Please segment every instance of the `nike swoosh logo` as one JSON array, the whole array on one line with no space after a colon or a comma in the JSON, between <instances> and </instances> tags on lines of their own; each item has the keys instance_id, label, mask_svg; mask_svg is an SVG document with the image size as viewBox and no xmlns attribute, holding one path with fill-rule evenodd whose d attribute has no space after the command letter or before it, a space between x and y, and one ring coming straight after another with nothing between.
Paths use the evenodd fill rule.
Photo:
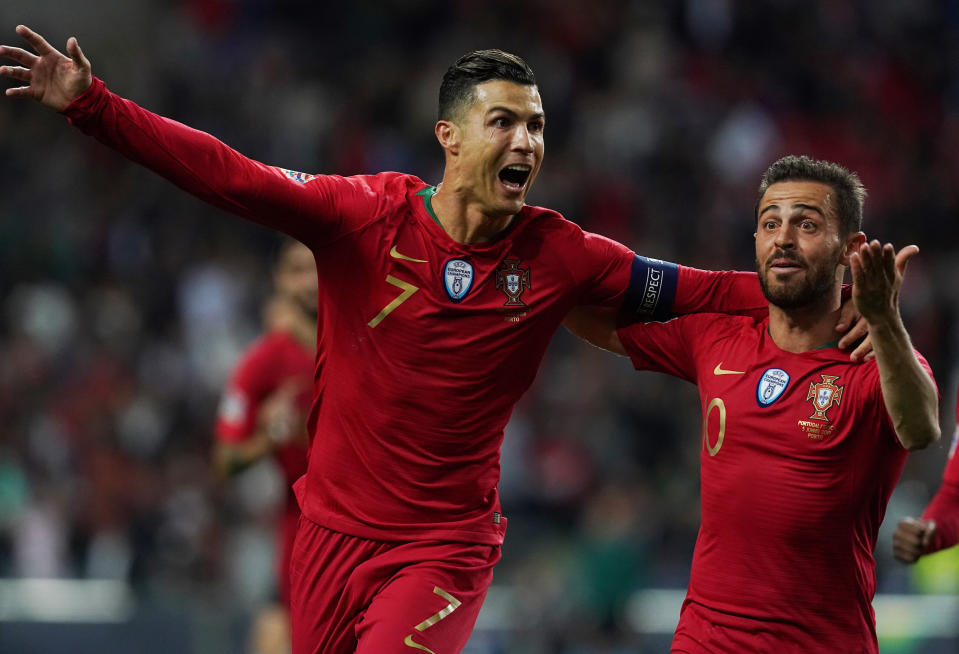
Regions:
<instances>
[{"instance_id":1,"label":"nike swoosh logo","mask_svg":"<svg viewBox=\"0 0 959 654\"><path fill-rule=\"evenodd\" d=\"M402 254L398 251L396 246L394 245L391 249L389 253L391 257L396 259L419 263L428 263L427 260L413 258Z\"/></svg>"},{"instance_id":2,"label":"nike swoosh logo","mask_svg":"<svg viewBox=\"0 0 959 654\"><path fill-rule=\"evenodd\" d=\"M720 366L722 366L722 362L718 363L713 371L714 375L729 375L734 374L736 375L745 374L745 371L737 371L724 369Z\"/></svg>"}]
</instances>

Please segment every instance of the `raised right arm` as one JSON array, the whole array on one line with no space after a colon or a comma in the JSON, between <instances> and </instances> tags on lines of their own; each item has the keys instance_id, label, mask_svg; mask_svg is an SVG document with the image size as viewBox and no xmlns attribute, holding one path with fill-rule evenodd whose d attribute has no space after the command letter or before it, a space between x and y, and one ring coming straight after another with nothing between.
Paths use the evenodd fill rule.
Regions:
<instances>
[{"instance_id":1,"label":"raised right arm","mask_svg":"<svg viewBox=\"0 0 959 654\"><path fill-rule=\"evenodd\" d=\"M108 91L102 81L92 76L90 64L73 37L67 43L68 57L55 50L39 35L21 25L16 30L36 52L0 45L0 55L15 60L20 66L0 66L0 74L25 82L26 86L7 89L7 96L33 99L66 115L72 124L130 159L147 167L188 192L218 207L269 227L278 229L304 242L313 242L324 232L331 237L336 231L337 214L331 185L309 182L311 176L300 176L247 158L210 135L150 112Z\"/></svg>"}]
</instances>

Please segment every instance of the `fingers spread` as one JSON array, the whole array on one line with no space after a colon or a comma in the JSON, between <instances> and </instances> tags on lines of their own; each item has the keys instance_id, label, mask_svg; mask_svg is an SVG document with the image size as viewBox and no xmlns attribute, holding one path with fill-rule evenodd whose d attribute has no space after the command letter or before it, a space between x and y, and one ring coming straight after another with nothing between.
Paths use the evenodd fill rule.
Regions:
<instances>
[{"instance_id":1,"label":"fingers spread","mask_svg":"<svg viewBox=\"0 0 959 654\"><path fill-rule=\"evenodd\" d=\"M39 58L35 55L19 47L7 46L0 46L0 56L1 56L11 59L24 66L28 67L32 67Z\"/></svg>"},{"instance_id":2,"label":"fingers spread","mask_svg":"<svg viewBox=\"0 0 959 654\"><path fill-rule=\"evenodd\" d=\"M1 75L28 82L30 81L30 72L29 68L9 66L0 66L0 75Z\"/></svg>"},{"instance_id":3,"label":"fingers spread","mask_svg":"<svg viewBox=\"0 0 959 654\"><path fill-rule=\"evenodd\" d=\"M75 37L70 37L67 42L67 52L76 66L80 69L86 70L90 68L90 62L84 55Z\"/></svg>"},{"instance_id":4,"label":"fingers spread","mask_svg":"<svg viewBox=\"0 0 959 654\"><path fill-rule=\"evenodd\" d=\"M892 245L887 243L883 248L882 253L882 265L886 276L891 280L895 279L896 272L895 255L895 251Z\"/></svg>"},{"instance_id":5,"label":"fingers spread","mask_svg":"<svg viewBox=\"0 0 959 654\"><path fill-rule=\"evenodd\" d=\"M919 248L915 245L908 245L901 249L895 256L895 265L900 275L904 275L909 259L919 253Z\"/></svg>"},{"instance_id":6,"label":"fingers spread","mask_svg":"<svg viewBox=\"0 0 959 654\"><path fill-rule=\"evenodd\" d=\"M44 38L24 25L17 25L16 30L17 34L30 44L40 56L56 51Z\"/></svg>"},{"instance_id":7,"label":"fingers spread","mask_svg":"<svg viewBox=\"0 0 959 654\"><path fill-rule=\"evenodd\" d=\"M30 93L30 86L25 86L23 87L17 87L9 88L5 90L5 94L7 97L22 98L27 98L32 97Z\"/></svg>"}]
</instances>

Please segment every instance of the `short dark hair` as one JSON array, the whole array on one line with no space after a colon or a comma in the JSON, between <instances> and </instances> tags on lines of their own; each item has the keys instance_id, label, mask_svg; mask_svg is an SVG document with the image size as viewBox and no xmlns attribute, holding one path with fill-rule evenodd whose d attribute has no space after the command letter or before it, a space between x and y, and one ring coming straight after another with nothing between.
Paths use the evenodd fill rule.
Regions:
<instances>
[{"instance_id":1,"label":"short dark hair","mask_svg":"<svg viewBox=\"0 0 959 654\"><path fill-rule=\"evenodd\" d=\"M488 81L501 80L513 82L524 85L536 85L534 73L527 63L519 56L496 49L472 51L461 57L449 67L443 77L439 93L438 120L455 120L462 109L472 103L475 98L474 87Z\"/></svg>"},{"instance_id":2,"label":"short dark hair","mask_svg":"<svg viewBox=\"0 0 959 654\"><path fill-rule=\"evenodd\" d=\"M754 213L758 224L759 203L768 188L773 184L786 181L808 181L822 183L831 186L837 198L836 206L840 224L840 232L844 236L861 230L863 218L863 206L867 192L857 174L836 163L812 158L804 155L789 155L778 160L771 165L762 176L758 191L758 196Z\"/></svg>"}]
</instances>

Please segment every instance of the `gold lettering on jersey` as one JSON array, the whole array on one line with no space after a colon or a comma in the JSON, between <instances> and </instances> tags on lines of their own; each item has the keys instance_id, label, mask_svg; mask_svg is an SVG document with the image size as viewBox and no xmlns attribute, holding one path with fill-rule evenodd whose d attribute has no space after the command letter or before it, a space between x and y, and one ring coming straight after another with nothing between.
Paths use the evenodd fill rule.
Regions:
<instances>
[{"instance_id":1,"label":"gold lettering on jersey","mask_svg":"<svg viewBox=\"0 0 959 654\"><path fill-rule=\"evenodd\" d=\"M433 615L414 627L415 630L421 632L434 625L448 616L459 607L463 603L450 594L438 587L434 587L433 593L448 601L448 605L437 613ZM413 634L408 634L404 640L404 645L411 648L426 652L430 654L436 654L430 649L412 640Z\"/></svg>"},{"instance_id":2,"label":"gold lettering on jersey","mask_svg":"<svg viewBox=\"0 0 959 654\"><path fill-rule=\"evenodd\" d=\"M811 382L807 394L806 400L812 400L814 412L808 419L829 422L826 412L834 405L840 404L844 386L837 386L834 382L840 377L831 375L821 374L822 381L818 382Z\"/></svg>"},{"instance_id":3,"label":"gold lettering on jersey","mask_svg":"<svg viewBox=\"0 0 959 654\"><path fill-rule=\"evenodd\" d=\"M835 430L835 425L809 420L798 420L797 425L810 439L820 441L832 435Z\"/></svg>"},{"instance_id":4,"label":"gold lettering on jersey","mask_svg":"<svg viewBox=\"0 0 959 654\"><path fill-rule=\"evenodd\" d=\"M703 419L703 446L708 452L710 456L714 456L718 453L722 446L726 429L726 409L722 398L714 398L708 403ZM719 412L719 429L715 444L710 444L709 427L709 416L714 408L718 408Z\"/></svg>"}]
</instances>

